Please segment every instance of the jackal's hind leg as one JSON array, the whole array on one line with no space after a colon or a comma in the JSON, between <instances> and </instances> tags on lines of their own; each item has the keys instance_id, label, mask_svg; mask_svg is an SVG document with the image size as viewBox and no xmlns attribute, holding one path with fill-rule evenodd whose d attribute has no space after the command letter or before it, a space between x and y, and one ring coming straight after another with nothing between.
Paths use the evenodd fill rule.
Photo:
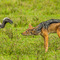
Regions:
<instances>
[{"instance_id":1,"label":"jackal's hind leg","mask_svg":"<svg viewBox=\"0 0 60 60\"><path fill-rule=\"evenodd\" d=\"M57 33L60 39L60 27L57 28Z\"/></svg>"}]
</instances>

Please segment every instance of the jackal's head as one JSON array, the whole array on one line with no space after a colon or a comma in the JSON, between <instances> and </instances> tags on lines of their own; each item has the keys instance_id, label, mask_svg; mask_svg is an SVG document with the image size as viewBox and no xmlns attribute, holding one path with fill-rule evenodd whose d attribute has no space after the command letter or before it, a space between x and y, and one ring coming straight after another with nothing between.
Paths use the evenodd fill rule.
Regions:
<instances>
[{"instance_id":1,"label":"jackal's head","mask_svg":"<svg viewBox=\"0 0 60 60\"><path fill-rule=\"evenodd\" d=\"M25 31L22 33L20 34L25 35L37 35L36 30L35 32L35 27L32 27L30 23L29 25L29 28Z\"/></svg>"}]
</instances>

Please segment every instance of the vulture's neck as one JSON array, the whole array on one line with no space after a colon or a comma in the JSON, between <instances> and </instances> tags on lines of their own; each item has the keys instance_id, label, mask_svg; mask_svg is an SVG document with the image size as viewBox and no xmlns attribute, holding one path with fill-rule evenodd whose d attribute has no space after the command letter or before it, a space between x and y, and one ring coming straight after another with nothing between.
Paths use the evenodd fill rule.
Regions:
<instances>
[{"instance_id":1,"label":"vulture's neck","mask_svg":"<svg viewBox=\"0 0 60 60\"><path fill-rule=\"evenodd\" d=\"M8 22L4 21L3 21L2 25L0 22L0 28L4 28L6 23Z\"/></svg>"}]
</instances>

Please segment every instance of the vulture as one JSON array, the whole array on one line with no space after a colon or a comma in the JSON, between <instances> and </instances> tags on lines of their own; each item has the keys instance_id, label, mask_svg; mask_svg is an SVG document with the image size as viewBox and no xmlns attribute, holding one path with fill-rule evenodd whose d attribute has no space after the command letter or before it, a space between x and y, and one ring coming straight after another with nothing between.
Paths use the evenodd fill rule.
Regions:
<instances>
[{"instance_id":1,"label":"vulture","mask_svg":"<svg viewBox=\"0 0 60 60\"><path fill-rule=\"evenodd\" d=\"M7 17L4 18L2 23L0 23L0 28L4 28L7 22L8 23L12 24L14 22L12 20Z\"/></svg>"}]
</instances>

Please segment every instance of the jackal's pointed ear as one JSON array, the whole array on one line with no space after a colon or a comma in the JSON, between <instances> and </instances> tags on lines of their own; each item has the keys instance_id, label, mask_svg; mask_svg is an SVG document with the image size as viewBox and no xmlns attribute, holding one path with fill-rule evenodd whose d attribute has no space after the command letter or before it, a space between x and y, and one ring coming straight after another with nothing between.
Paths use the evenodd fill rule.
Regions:
<instances>
[{"instance_id":1,"label":"jackal's pointed ear","mask_svg":"<svg viewBox=\"0 0 60 60\"><path fill-rule=\"evenodd\" d=\"M33 28L31 24L29 24L29 28L32 29Z\"/></svg>"}]
</instances>

